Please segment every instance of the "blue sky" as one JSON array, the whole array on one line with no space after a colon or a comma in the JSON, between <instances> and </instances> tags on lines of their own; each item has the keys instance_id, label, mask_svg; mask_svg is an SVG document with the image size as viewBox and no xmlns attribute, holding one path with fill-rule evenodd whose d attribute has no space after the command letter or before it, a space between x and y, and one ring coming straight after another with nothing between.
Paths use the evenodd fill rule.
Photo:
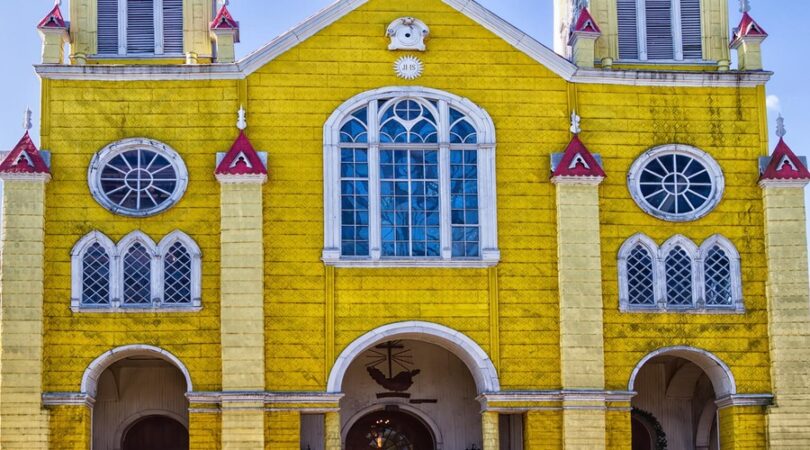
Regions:
<instances>
[{"instance_id":1,"label":"blue sky","mask_svg":"<svg viewBox=\"0 0 810 450\"><path fill-rule=\"evenodd\" d=\"M807 85L804 36L807 15L796 11L804 11L805 2L798 0L781 0L777 1L752 0L752 15L770 34L763 47L765 68L776 73L768 86L772 147L775 143L773 131L776 112L780 111L785 117L788 130L787 142L798 155L810 155L810 102L810 90ZM2 94L0 105L0 149L10 149L22 135L23 110L29 105L34 112L34 139L38 144L39 82L31 66L39 61L41 49L40 39L35 28L39 20L52 8L53 0L2 1L0 13L8 19L0 30L1 41L6 43L3 56L6 68L0 74L0 90ZM242 57L330 4L333 0L294 0L281 3L274 0L232 0L229 8L236 19L240 21L242 42L237 47L237 54ZM552 0L479 0L483 5L548 46L552 47ZM729 0L731 26L736 26L740 17L737 0ZM69 0L65 0L62 10L67 14Z\"/></svg>"}]
</instances>

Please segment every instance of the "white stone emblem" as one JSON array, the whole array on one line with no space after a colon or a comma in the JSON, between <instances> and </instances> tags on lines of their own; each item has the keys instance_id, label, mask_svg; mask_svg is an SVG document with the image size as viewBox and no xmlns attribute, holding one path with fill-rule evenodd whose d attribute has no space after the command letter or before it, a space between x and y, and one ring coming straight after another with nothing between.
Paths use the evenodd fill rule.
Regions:
<instances>
[{"instance_id":1,"label":"white stone emblem","mask_svg":"<svg viewBox=\"0 0 810 450\"><path fill-rule=\"evenodd\" d=\"M426 51L425 40L430 32L426 24L420 20L410 17L405 17L394 20L388 27L386 35L391 38L391 42L388 48L390 50L409 50Z\"/></svg>"},{"instance_id":2,"label":"white stone emblem","mask_svg":"<svg viewBox=\"0 0 810 450\"><path fill-rule=\"evenodd\" d=\"M423 72L423 63L416 57L408 55L409 56L404 56L396 60L394 64L394 69L398 77L407 80L413 80L419 78Z\"/></svg>"}]
</instances>

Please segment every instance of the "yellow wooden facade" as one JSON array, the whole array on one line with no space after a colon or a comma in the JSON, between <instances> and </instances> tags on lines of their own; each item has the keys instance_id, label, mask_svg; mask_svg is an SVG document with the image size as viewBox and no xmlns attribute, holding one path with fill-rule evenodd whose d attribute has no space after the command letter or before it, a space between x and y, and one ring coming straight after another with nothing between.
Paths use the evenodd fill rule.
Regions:
<instances>
[{"instance_id":1,"label":"yellow wooden facade","mask_svg":"<svg viewBox=\"0 0 810 450\"><path fill-rule=\"evenodd\" d=\"M337 2L344 9L320 25L314 34L262 60L260 66L206 64L212 56L207 21L211 1L187 1L187 51L199 54L200 66L156 66L152 60L95 61L94 0L71 0L72 61L79 54L91 63L116 64L112 75L71 65L38 66L42 82L40 149L50 150L52 179L40 194L29 185L6 183L4 265L15 258L12 228L42 220L44 257L29 256L42 273L41 316L31 317L30 333L42 328L41 361L32 361L46 399L42 418L31 412L31 424L47 423L49 434L35 427L7 431L8 412L3 412L3 449L89 449L91 440L91 402L82 397L82 378L91 363L107 351L128 345L150 345L171 353L186 366L191 379L189 425L191 449L299 449L300 413L324 412L326 449L340 449L340 420L337 396L318 403L313 395L324 394L337 356L360 336L391 323L417 321L445 326L470 338L488 355L496 369L501 391L482 395L483 450L498 449L498 413L523 414L525 449L630 448L630 396L610 396L625 391L639 362L656 350L677 346L701 349L718 357L733 372L737 397L777 396L776 406L730 400L718 413L722 449L810 447L808 394L792 396L781 415L777 380L783 373L772 361L792 361L783 353L798 341L807 348L810 316L790 323L795 333L774 344L779 309L773 304L793 275L778 275L781 267L806 275L801 194L758 186L757 159L769 153L764 84L768 74L702 78L705 67L682 67L659 78L655 66L563 74L569 62L506 41L491 16L459 11L463 2L378 0ZM357 94L388 86L424 86L467 98L491 114L496 128L497 217L501 260L491 268L344 268L325 265L321 260L324 226L323 125L336 108ZM94 229L116 240L138 229L156 241L176 229L190 235L203 251L201 311L94 314L71 311L71 248ZM698 243L717 233L729 239L741 253L744 314L620 313L617 256L621 245L634 233L644 233L660 244L678 233ZM112 214L95 201L88 190L88 166L94 154L113 141L141 136L168 144L182 156L190 172L188 190L177 205L156 217L135 219ZM627 173L634 160L651 147L674 143L692 145L714 156L725 174L725 195L716 209L699 220L683 223L661 221L640 210L628 192ZM221 185L214 176L215 153L226 151L238 134L233 122L240 105L248 112L250 141L269 155L267 184ZM566 148L572 111L582 117L581 141L602 158L606 179L588 186L551 183L551 155ZM704 0L705 60L729 61L726 1ZM431 27L426 52L389 51L385 26L402 16L416 17ZM604 32L594 49L597 62L616 55L615 1L593 0L592 13ZM395 59L412 53L424 63L424 75L410 82L398 77L391 68ZM3 265L3 302L13 299L15 283L38 281ZM250 392L263 397L208 401L193 393L221 393ZM22 200L44 204L44 214L18 206ZM264 291L241 293L240 284L252 281ZM807 284L790 292L807 303ZM5 306L2 333L13 324ZM793 246L790 258L774 246ZM196 78L188 73L210 70L210 76ZM562 391L597 393L566 397ZM126 68L143 63L146 73ZM303 400L292 398L297 393L313 394ZM53 400L71 394L72 403ZM29 443L10 438L30 435ZM788 381L785 390L801 390Z\"/></svg>"}]
</instances>

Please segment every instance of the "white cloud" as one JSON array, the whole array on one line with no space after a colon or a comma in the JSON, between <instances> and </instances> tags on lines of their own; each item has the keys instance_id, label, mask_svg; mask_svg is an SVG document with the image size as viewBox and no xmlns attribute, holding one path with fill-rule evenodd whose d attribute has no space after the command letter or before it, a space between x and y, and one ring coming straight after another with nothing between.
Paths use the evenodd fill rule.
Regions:
<instances>
[{"instance_id":1,"label":"white cloud","mask_svg":"<svg viewBox=\"0 0 810 450\"><path fill-rule=\"evenodd\" d=\"M771 112L781 113L782 109L781 108L781 101L779 97L775 95L768 95L766 99L766 103L768 110L773 111Z\"/></svg>"}]
</instances>

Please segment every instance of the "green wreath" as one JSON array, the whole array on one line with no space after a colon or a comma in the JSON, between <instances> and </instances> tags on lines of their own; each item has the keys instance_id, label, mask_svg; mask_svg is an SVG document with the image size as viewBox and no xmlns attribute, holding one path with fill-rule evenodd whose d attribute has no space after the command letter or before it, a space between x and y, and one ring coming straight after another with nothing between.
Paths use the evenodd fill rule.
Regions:
<instances>
[{"instance_id":1,"label":"green wreath","mask_svg":"<svg viewBox=\"0 0 810 450\"><path fill-rule=\"evenodd\" d=\"M639 417L646 421L648 424L652 425L655 432L655 450L667 450L668 446L666 435L660 423L655 416L651 413L637 408L633 408L631 414Z\"/></svg>"}]
</instances>

